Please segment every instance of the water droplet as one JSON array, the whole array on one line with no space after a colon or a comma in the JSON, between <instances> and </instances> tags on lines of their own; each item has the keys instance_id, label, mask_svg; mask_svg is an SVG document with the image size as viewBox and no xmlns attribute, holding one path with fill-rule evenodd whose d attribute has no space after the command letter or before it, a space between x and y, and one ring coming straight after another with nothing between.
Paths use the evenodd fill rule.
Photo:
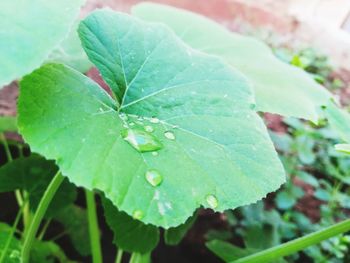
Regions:
<instances>
[{"instance_id":1,"label":"water droplet","mask_svg":"<svg viewBox=\"0 0 350 263\"><path fill-rule=\"evenodd\" d=\"M153 156L158 156L158 152L154 151L152 153Z\"/></svg>"},{"instance_id":2,"label":"water droplet","mask_svg":"<svg viewBox=\"0 0 350 263\"><path fill-rule=\"evenodd\" d=\"M142 219L144 215L142 211L140 210L135 210L133 213L133 218L139 220L141 220Z\"/></svg>"},{"instance_id":3,"label":"water droplet","mask_svg":"<svg viewBox=\"0 0 350 263\"><path fill-rule=\"evenodd\" d=\"M129 124L130 126L134 126L136 124L134 122L130 122Z\"/></svg>"},{"instance_id":4,"label":"water droplet","mask_svg":"<svg viewBox=\"0 0 350 263\"><path fill-rule=\"evenodd\" d=\"M206 198L206 200L209 206L214 209L218 206L218 202L217 198L213 195L208 195Z\"/></svg>"},{"instance_id":5,"label":"water droplet","mask_svg":"<svg viewBox=\"0 0 350 263\"><path fill-rule=\"evenodd\" d=\"M153 116L150 120L151 123L159 123L160 121L158 118L154 117Z\"/></svg>"},{"instance_id":6,"label":"water droplet","mask_svg":"<svg viewBox=\"0 0 350 263\"><path fill-rule=\"evenodd\" d=\"M156 137L151 134L139 129L123 129L121 132L121 136L133 147L140 152L151 152L155 151L160 150L163 146Z\"/></svg>"},{"instance_id":7,"label":"water droplet","mask_svg":"<svg viewBox=\"0 0 350 263\"><path fill-rule=\"evenodd\" d=\"M154 130L155 129L151 126L148 125L144 127L145 131L149 132L153 132Z\"/></svg>"},{"instance_id":8,"label":"water droplet","mask_svg":"<svg viewBox=\"0 0 350 263\"><path fill-rule=\"evenodd\" d=\"M128 120L128 116L124 113L120 113L119 115L120 117L123 121L127 121Z\"/></svg>"},{"instance_id":9,"label":"water droplet","mask_svg":"<svg viewBox=\"0 0 350 263\"><path fill-rule=\"evenodd\" d=\"M146 170L145 177L148 183L155 187L158 186L162 183L163 179L162 175L156 170L155 169L151 169L147 171Z\"/></svg>"},{"instance_id":10,"label":"water droplet","mask_svg":"<svg viewBox=\"0 0 350 263\"><path fill-rule=\"evenodd\" d=\"M175 134L174 133L170 131L166 131L165 133L164 131L164 135L167 139L174 140L175 140Z\"/></svg>"}]
</instances>

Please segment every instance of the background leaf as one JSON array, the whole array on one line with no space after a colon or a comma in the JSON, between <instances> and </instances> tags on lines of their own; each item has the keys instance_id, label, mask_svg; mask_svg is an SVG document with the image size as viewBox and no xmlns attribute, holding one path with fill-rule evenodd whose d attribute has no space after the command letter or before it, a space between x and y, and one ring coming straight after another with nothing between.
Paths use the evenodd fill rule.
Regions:
<instances>
[{"instance_id":1,"label":"background leaf","mask_svg":"<svg viewBox=\"0 0 350 263\"><path fill-rule=\"evenodd\" d=\"M220 211L254 202L280 186L285 180L283 168L272 145L263 122L252 108L253 99L249 85L241 75L216 57L200 53L187 46L166 27L152 23L147 23L124 14L98 10L83 21L79 30L84 48L103 76L119 99L121 105L118 109L115 101L95 83L81 74L67 67L59 65L47 65L21 80L21 93L19 101L19 125L21 133L34 151L56 160L64 175L77 185L100 190L122 211L142 221L166 228L173 227L185 222L200 205Z\"/></svg>"},{"instance_id":2,"label":"background leaf","mask_svg":"<svg viewBox=\"0 0 350 263\"><path fill-rule=\"evenodd\" d=\"M172 246L178 245L187 233L190 228L192 227L195 222L197 218L197 214L196 214L189 218L188 218L186 222L174 228L170 228L166 230L165 231L164 235L165 243L168 245L174 245Z\"/></svg>"},{"instance_id":3,"label":"background leaf","mask_svg":"<svg viewBox=\"0 0 350 263\"><path fill-rule=\"evenodd\" d=\"M0 88L14 80L19 78L40 66L50 53L68 33L73 22L78 14L80 6L83 4L84 0L63 0L57 1L35 0L2 0L0 3L1 16L0 25L1 30L0 35L1 40L0 45Z\"/></svg>"},{"instance_id":4,"label":"background leaf","mask_svg":"<svg viewBox=\"0 0 350 263\"><path fill-rule=\"evenodd\" d=\"M143 254L150 252L156 247L159 241L159 231L157 227L149 225L146 225L139 221L132 218L124 212L120 212L112 203L112 202L105 198L103 198L103 204L106 221L109 226L112 230L114 234L114 242L119 248L123 250L131 253L136 252Z\"/></svg>"},{"instance_id":5,"label":"background leaf","mask_svg":"<svg viewBox=\"0 0 350 263\"><path fill-rule=\"evenodd\" d=\"M8 116L0 116L0 133L3 132L16 132L17 130L17 121L16 117Z\"/></svg>"},{"instance_id":6,"label":"background leaf","mask_svg":"<svg viewBox=\"0 0 350 263\"><path fill-rule=\"evenodd\" d=\"M55 62L64 64L69 66L83 73L87 72L93 65L92 64L87 57L82 47L77 31L78 26L80 21L76 21L70 30L68 35L60 44L50 55L47 62Z\"/></svg>"},{"instance_id":7,"label":"background leaf","mask_svg":"<svg viewBox=\"0 0 350 263\"><path fill-rule=\"evenodd\" d=\"M312 120L316 122L320 117L318 112L320 106L326 105L331 97L331 95L327 90L317 83L306 73L300 69L289 65L281 61L275 57L270 49L263 43L253 38L240 35L229 31L218 24L202 16L183 10L163 5L151 3L142 3L133 7L132 12L135 15L146 20L164 23L173 29L179 37L194 48L209 54L218 55L231 65L241 71L252 82L255 93L257 106L255 108L259 111L275 113L285 116L292 116Z\"/></svg>"},{"instance_id":8,"label":"background leaf","mask_svg":"<svg viewBox=\"0 0 350 263\"><path fill-rule=\"evenodd\" d=\"M91 254L90 244L89 240L90 240L89 234L88 223L88 219L87 215L86 210L75 205L70 205L60 211L55 215L54 219L61 223L64 227L65 231L69 236L71 240L74 247L81 255L86 256Z\"/></svg>"},{"instance_id":9,"label":"background leaf","mask_svg":"<svg viewBox=\"0 0 350 263\"><path fill-rule=\"evenodd\" d=\"M26 190L29 194L30 206L32 210L35 210L44 192L58 169L54 162L46 160L42 157L35 155L29 157L16 159L0 167L0 192L6 192L13 191L17 189ZM48 217L52 217L62 209L75 201L77 192L76 194L75 186L69 183L66 179L60 187L57 193L50 204L45 216Z\"/></svg>"}]
</instances>

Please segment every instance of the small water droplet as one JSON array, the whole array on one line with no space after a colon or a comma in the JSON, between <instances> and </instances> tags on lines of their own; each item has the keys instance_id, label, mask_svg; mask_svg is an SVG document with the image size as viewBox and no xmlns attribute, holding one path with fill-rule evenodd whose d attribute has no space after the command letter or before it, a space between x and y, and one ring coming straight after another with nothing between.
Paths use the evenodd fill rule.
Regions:
<instances>
[{"instance_id":1,"label":"small water droplet","mask_svg":"<svg viewBox=\"0 0 350 263\"><path fill-rule=\"evenodd\" d=\"M155 151L153 151L152 154L154 156L158 156L159 153Z\"/></svg>"},{"instance_id":2,"label":"small water droplet","mask_svg":"<svg viewBox=\"0 0 350 263\"><path fill-rule=\"evenodd\" d=\"M120 113L119 115L120 117L123 121L127 121L128 120L128 116L124 113Z\"/></svg>"},{"instance_id":3,"label":"small water droplet","mask_svg":"<svg viewBox=\"0 0 350 263\"><path fill-rule=\"evenodd\" d=\"M148 183L155 187L158 186L162 183L163 179L162 175L156 170L155 169L151 169L147 171L146 170L145 177Z\"/></svg>"},{"instance_id":4,"label":"small water droplet","mask_svg":"<svg viewBox=\"0 0 350 263\"><path fill-rule=\"evenodd\" d=\"M121 132L121 136L133 147L140 152L151 152L155 151L160 150L163 146L156 137L151 134L139 129L123 129Z\"/></svg>"},{"instance_id":5,"label":"small water droplet","mask_svg":"<svg viewBox=\"0 0 350 263\"><path fill-rule=\"evenodd\" d=\"M140 210L135 210L133 213L133 218L139 220L141 220L142 219L144 215L142 211Z\"/></svg>"},{"instance_id":6,"label":"small water droplet","mask_svg":"<svg viewBox=\"0 0 350 263\"><path fill-rule=\"evenodd\" d=\"M160 121L158 118L154 117L153 116L150 120L151 123L159 123Z\"/></svg>"},{"instance_id":7,"label":"small water droplet","mask_svg":"<svg viewBox=\"0 0 350 263\"><path fill-rule=\"evenodd\" d=\"M213 195L208 195L206 198L206 200L209 206L214 209L218 206L218 202L217 198Z\"/></svg>"},{"instance_id":8,"label":"small water droplet","mask_svg":"<svg viewBox=\"0 0 350 263\"><path fill-rule=\"evenodd\" d=\"M166 131L165 133L164 131L164 135L167 139L174 140L175 140L175 134L174 133L170 131Z\"/></svg>"},{"instance_id":9,"label":"small water droplet","mask_svg":"<svg viewBox=\"0 0 350 263\"><path fill-rule=\"evenodd\" d=\"M153 132L154 130L155 129L151 126L148 125L144 127L145 131L149 132Z\"/></svg>"}]
</instances>

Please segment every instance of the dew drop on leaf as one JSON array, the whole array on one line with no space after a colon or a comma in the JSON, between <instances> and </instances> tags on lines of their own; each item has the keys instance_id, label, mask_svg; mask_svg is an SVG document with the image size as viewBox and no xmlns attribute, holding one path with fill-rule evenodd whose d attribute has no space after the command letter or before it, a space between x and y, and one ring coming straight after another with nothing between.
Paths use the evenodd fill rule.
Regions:
<instances>
[{"instance_id":1,"label":"dew drop on leaf","mask_svg":"<svg viewBox=\"0 0 350 263\"><path fill-rule=\"evenodd\" d=\"M160 122L160 120L158 118L154 117L153 116L150 120L151 123L155 123L155 124Z\"/></svg>"},{"instance_id":2,"label":"dew drop on leaf","mask_svg":"<svg viewBox=\"0 0 350 263\"><path fill-rule=\"evenodd\" d=\"M135 219L140 220L142 219L144 215L142 211L140 210L135 210L133 213L132 217Z\"/></svg>"},{"instance_id":3,"label":"dew drop on leaf","mask_svg":"<svg viewBox=\"0 0 350 263\"><path fill-rule=\"evenodd\" d=\"M217 198L213 195L208 195L206 198L206 200L209 206L214 209L218 206L218 202Z\"/></svg>"},{"instance_id":4,"label":"dew drop on leaf","mask_svg":"<svg viewBox=\"0 0 350 263\"><path fill-rule=\"evenodd\" d=\"M124 113L120 113L119 115L120 117L123 121L127 121L128 120L128 116Z\"/></svg>"},{"instance_id":5,"label":"dew drop on leaf","mask_svg":"<svg viewBox=\"0 0 350 263\"><path fill-rule=\"evenodd\" d=\"M146 170L145 177L148 183L155 187L160 185L162 183L163 179L162 175L156 170L152 169L151 169L147 171Z\"/></svg>"},{"instance_id":6,"label":"dew drop on leaf","mask_svg":"<svg viewBox=\"0 0 350 263\"><path fill-rule=\"evenodd\" d=\"M175 134L174 133L170 131L166 131L165 133L164 131L164 135L167 139L174 140L175 140Z\"/></svg>"},{"instance_id":7,"label":"dew drop on leaf","mask_svg":"<svg viewBox=\"0 0 350 263\"><path fill-rule=\"evenodd\" d=\"M153 132L154 130L155 129L151 126L148 125L144 127L145 131L149 132Z\"/></svg>"},{"instance_id":8,"label":"dew drop on leaf","mask_svg":"<svg viewBox=\"0 0 350 263\"><path fill-rule=\"evenodd\" d=\"M121 135L125 141L126 141L134 148L140 152L151 152L155 151L160 150L163 146L156 137L149 133L140 129L124 129L121 131Z\"/></svg>"},{"instance_id":9,"label":"dew drop on leaf","mask_svg":"<svg viewBox=\"0 0 350 263\"><path fill-rule=\"evenodd\" d=\"M154 151L152 153L153 156L158 156L158 152Z\"/></svg>"}]
</instances>

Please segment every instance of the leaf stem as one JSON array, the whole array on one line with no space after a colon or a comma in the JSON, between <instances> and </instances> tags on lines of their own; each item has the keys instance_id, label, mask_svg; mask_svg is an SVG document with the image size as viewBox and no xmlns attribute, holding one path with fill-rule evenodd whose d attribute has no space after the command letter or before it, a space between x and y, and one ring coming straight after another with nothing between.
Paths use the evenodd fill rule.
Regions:
<instances>
[{"instance_id":1,"label":"leaf stem","mask_svg":"<svg viewBox=\"0 0 350 263\"><path fill-rule=\"evenodd\" d=\"M123 250L122 249L118 249L116 258L115 263L121 263L122 261L123 254Z\"/></svg>"},{"instance_id":2,"label":"leaf stem","mask_svg":"<svg viewBox=\"0 0 350 263\"><path fill-rule=\"evenodd\" d=\"M17 213L15 220L10 231L9 235L7 239L4 247L3 247L0 259L0 263L4 262L5 257L8 249L11 243L11 241L13 237L15 232L16 232L17 226L20 220L24 207L25 206L21 206L18 212Z\"/></svg>"},{"instance_id":3,"label":"leaf stem","mask_svg":"<svg viewBox=\"0 0 350 263\"><path fill-rule=\"evenodd\" d=\"M86 189L85 188L85 192L87 205L89 224L89 228L90 240L92 252L93 263L102 263L102 257L100 241L100 236L96 211L96 205L95 201L94 194L93 192Z\"/></svg>"},{"instance_id":4,"label":"leaf stem","mask_svg":"<svg viewBox=\"0 0 350 263\"><path fill-rule=\"evenodd\" d=\"M343 221L326 228L293 240L283 244L262 251L240 259L231 262L234 263L258 263L273 262L277 259L294 253L316 244L322 241L330 238L339 234L347 232L350 230L350 219L348 219Z\"/></svg>"},{"instance_id":5,"label":"leaf stem","mask_svg":"<svg viewBox=\"0 0 350 263\"><path fill-rule=\"evenodd\" d=\"M45 214L47 209L55 194L64 179L64 178L59 170L50 183L39 203L38 207L30 224L29 229L25 237L24 243L22 251L22 263L28 263L32 244L34 240L42 219Z\"/></svg>"}]
</instances>

